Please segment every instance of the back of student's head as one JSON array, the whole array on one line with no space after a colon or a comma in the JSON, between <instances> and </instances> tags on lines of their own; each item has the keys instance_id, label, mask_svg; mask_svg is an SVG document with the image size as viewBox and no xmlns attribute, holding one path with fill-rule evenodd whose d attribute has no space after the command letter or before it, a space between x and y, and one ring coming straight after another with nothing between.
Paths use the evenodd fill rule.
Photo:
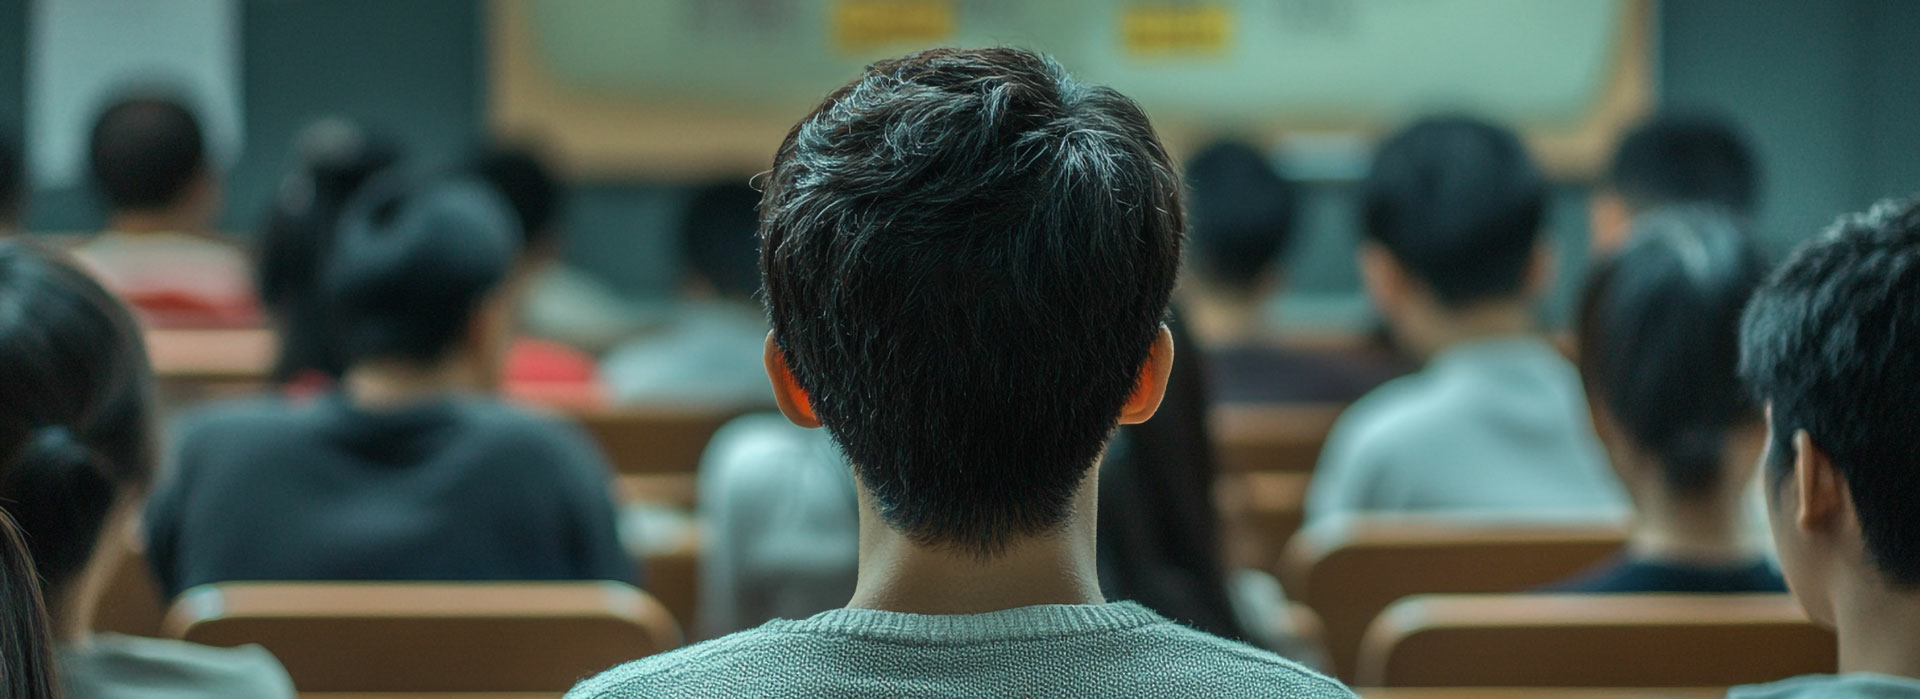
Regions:
<instances>
[{"instance_id":1,"label":"back of student's head","mask_svg":"<svg viewBox=\"0 0 1920 699\"><path fill-rule=\"evenodd\" d=\"M1920 587L1920 507L1913 506L1920 489L1920 417L1920 315L1920 203L1888 201L1875 206L1869 213L1844 216L1820 237L1796 250L1767 280L1745 313L1742 334L1742 371L1756 398L1771 407L1770 481L1777 496L1798 455L1793 436L1803 430L1844 479L1870 559L1888 580L1909 588Z\"/></svg>"},{"instance_id":2,"label":"back of student's head","mask_svg":"<svg viewBox=\"0 0 1920 699\"><path fill-rule=\"evenodd\" d=\"M58 695L53 663L51 629L37 573L25 539L11 516L0 510L0 695L12 699L55 699Z\"/></svg>"},{"instance_id":3,"label":"back of student's head","mask_svg":"<svg viewBox=\"0 0 1920 699\"><path fill-rule=\"evenodd\" d=\"M283 183L258 242L258 288L264 305L274 317L280 333L280 354L273 372L276 381L285 381L307 371L337 378L345 369L345 361L337 347L320 294L320 275L333 248L340 215L349 200L374 176L395 166L400 158L397 147L356 124L340 120L324 120L306 128L299 139L299 164Z\"/></svg>"},{"instance_id":4,"label":"back of student's head","mask_svg":"<svg viewBox=\"0 0 1920 699\"><path fill-rule=\"evenodd\" d=\"M520 242L523 251L539 253L557 253L559 231L556 222L560 215L563 190L554 174L532 150L514 147L498 147L480 153L469 166L473 175L496 190L513 209L519 222Z\"/></svg>"},{"instance_id":5,"label":"back of student's head","mask_svg":"<svg viewBox=\"0 0 1920 699\"><path fill-rule=\"evenodd\" d=\"M1293 186L1277 172L1262 152L1247 143L1227 141L1214 143L1202 149L1187 162L1190 257L1192 269L1207 286L1223 291L1246 294L1258 292L1274 266L1280 263L1291 242L1298 197Z\"/></svg>"},{"instance_id":6,"label":"back of student's head","mask_svg":"<svg viewBox=\"0 0 1920 699\"><path fill-rule=\"evenodd\" d=\"M1722 483L1729 432L1758 422L1758 413L1738 375L1740 313L1767 270L1762 258L1736 220L1724 211L1697 206L1656 210L1636 218L1632 243L1621 253L1600 263L1591 276L1581 303L1578 340L1581 372L1589 394L1634 445L1658 461L1668 490L1683 496L1703 496Z\"/></svg>"},{"instance_id":7,"label":"back of student's head","mask_svg":"<svg viewBox=\"0 0 1920 699\"><path fill-rule=\"evenodd\" d=\"M342 213L336 242L322 277L322 292L349 363L371 360L396 360L420 364L434 364L462 345L483 307L505 280L519 251L519 225L507 203L489 187L466 179L413 184L391 174L366 185Z\"/></svg>"},{"instance_id":8,"label":"back of student's head","mask_svg":"<svg viewBox=\"0 0 1920 699\"><path fill-rule=\"evenodd\" d=\"M714 292L724 298L748 300L760 287L757 231L760 194L744 181L730 180L701 187L692 194L682 220L680 241L690 272L711 286Z\"/></svg>"},{"instance_id":9,"label":"back of student's head","mask_svg":"<svg viewBox=\"0 0 1920 699\"><path fill-rule=\"evenodd\" d=\"M1654 117L1631 129L1620 142L1605 177L1604 186L1623 199L1631 211L1643 211L1670 204L1703 204L1721 207L1738 216L1749 218L1757 207L1760 172L1747 139L1734 124L1719 117L1702 114L1667 114Z\"/></svg>"},{"instance_id":10,"label":"back of student's head","mask_svg":"<svg viewBox=\"0 0 1920 699\"><path fill-rule=\"evenodd\" d=\"M1015 48L937 49L874 64L794 126L777 153L762 206L763 266L770 315L785 359L819 418L837 439L889 525L923 544L986 553L998 551L1013 537L1051 531L1066 520L1072 498L1114 428L1159 332L1179 263L1184 223L1177 175L1141 108L1117 91L1076 81L1051 59Z\"/></svg>"},{"instance_id":11,"label":"back of student's head","mask_svg":"<svg viewBox=\"0 0 1920 699\"><path fill-rule=\"evenodd\" d=\"M20 153L16 145L5 137L0 137L0 233L17 232L20 224L25 195L24 174L21 165Z\"/></svg>"},{"instance_id":12,"label":"back of student's head","mask_svg":"<svg viewBox=\"0 0 1920 699\"><path fill-rule=\"evenodd\" d=\"M139 494L149 480L152 464L150 433L150 370L131 315L88 276L44 249L19 241L0 241L0 486L0 501L21 527L51 597L56 599L87 565L115 502Z\"/></svg>"},{"instance_id":13,"label":"back of student's head","mask_svg":"<svg viewBox=\"0 0 1920 699\"><path fill-rule=\"evenodd\" d=\"M1380 146L1362 188L1362 227L1365 237L1383 246L1407 273L1423 284L1444 306L1457 307L1518 296L1526 292L1530 265L1540 236L1546 200L1546 181L1518 136L1504 127L1467 117L1435 117L1419 121L1390 137Z\"/></svg>"},{"instance_id":14,"label":"back of student's head","mask_svg":"<svg viewBox=\"0 0 1920 699\"><path fill-rule=\"evenodd\" d=\"M163 209L176 204L196 178L207 173L208 158L201 128L193 114L180 103L161 98L145 97L123 100L107 108L97 119L90 137L90 162L92 178L109 207L116 212Z\"/></svg>"}]
</instances>

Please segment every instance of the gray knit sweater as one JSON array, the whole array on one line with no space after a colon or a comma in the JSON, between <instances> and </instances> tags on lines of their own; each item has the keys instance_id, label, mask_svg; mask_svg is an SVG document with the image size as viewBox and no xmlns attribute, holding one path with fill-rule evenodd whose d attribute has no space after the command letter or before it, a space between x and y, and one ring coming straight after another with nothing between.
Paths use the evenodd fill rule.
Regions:
<instances>
[{"instance_id":1,"label":"gray knit sweater","mask_svg":"<svg viewBox=\"0 0 1920 699\"><path fill-rule=\"evenodd\" d=\"M804 620L775 620L758 628L617 667L573 688L568 699L608 699L638 697L1341 697L1355 696L1339 683L1272 654L1186 628L1131 602L1100 605L1055 605L1027 607L976 615L920 615L860 609L832 610Z\"/></svg>"}]
</instances>

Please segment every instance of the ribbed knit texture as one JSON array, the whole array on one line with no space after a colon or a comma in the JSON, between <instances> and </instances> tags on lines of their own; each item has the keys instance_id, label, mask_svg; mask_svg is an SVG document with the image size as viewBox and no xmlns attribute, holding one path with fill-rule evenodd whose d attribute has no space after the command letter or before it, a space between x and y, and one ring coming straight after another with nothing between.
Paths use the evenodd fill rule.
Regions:
<instances>
[{"instance_id":1,"label":"ribbed knit texture","mask_svg":"<svg viewBox=\"0 0 1920 699\"><path fill-rule=\"evenodd\" d=\"M971 615L922 615L858 609L832 610L805 620L777 620L755 629L620 666L573 688L568 699L606 699L642 697L1277 697L1296 698L1353 697L1341 684L1272 654L1183 627L1131 602L1101 605L1047 605Z\"/></svg>"}]
</instances>

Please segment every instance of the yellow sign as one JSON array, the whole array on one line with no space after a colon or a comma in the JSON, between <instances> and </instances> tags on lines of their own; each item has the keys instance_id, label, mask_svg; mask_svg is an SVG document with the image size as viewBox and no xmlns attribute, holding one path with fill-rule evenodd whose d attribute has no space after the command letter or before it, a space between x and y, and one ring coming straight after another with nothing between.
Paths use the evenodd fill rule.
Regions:
<instances>
[{"instance_id":1,"label":"yellow sign","mask_svg":"<svg viewBox=\"0 0 1920 699\"><path fill-rule=\"evenodd\" d=\"M1226 5L1210 3L1155 3L1130 5L1122 11L1121 20L1122 44L1128 52L1141 55L1160 56L1187 54L1221 54L1230 46L1232 33L1232 16Z\"/></svg>"},{"instance_id":2,"label":"yellow sign","mask_svg":"<svg viewBox=\"0 0 1920 699\"><path fill-rule=\"evenodd\" d=\"M856 51L884 45L903 43L927 45L949 40L954 36L957 24L954 0L840 0L833 5L832 14L833 35L836 46L843 51Z\"/></svg>"}]
</instances>

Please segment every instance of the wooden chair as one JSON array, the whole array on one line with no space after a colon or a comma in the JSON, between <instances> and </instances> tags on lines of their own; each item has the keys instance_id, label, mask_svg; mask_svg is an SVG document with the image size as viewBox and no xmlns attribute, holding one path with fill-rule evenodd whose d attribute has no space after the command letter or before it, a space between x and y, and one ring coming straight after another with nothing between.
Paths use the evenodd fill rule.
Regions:
<instances>
[{"instance_id":1,"label":"wooden chair","mask_svg":"<svg viewBox=\"0 0 1920 699\"><path fill-rule=\"evenodd\" d=\"M92 627L94 631L120 633L137 636L155 637L161 635L165 604L146 558L137 528L130 527L123 534L109 537L99 545L118 549L119 560L115 562L111 577L94 610Z\"/></svg>"},{"instance_id":2,"label":"wooden chair","mask_svg":"<svg viewBox=\"0 0 1920 699\"><path fill-rule=\"evenodd\" d=\"M1270 405L1232 404L1214 407L1210 419L1221 473L1240 471L1278 471L1307 473L1313 470L1328 434L1345 405Z\"/></svg>"},{"instance_id":3,"label":"wooden chair","mask_svg":"<svg viewBox=\"0 0 1920 699\"><path fill-rule=\"evenodd\" d=\"M646 589L671 615L683 629L694 629L698 616L700 545L698 534L693 532L682 545L670 550L647 553L638 564L644 571Z\"/></svg>"},{"instance_id":4,"label":"wooden chair","mask_svg":"<svg viewBox=\"0 0 1920 699\"><path fill-rule=\"evenodd\" d=\"M1361 638L1374 617L1395 600L1416 594L1517 592L1556 582L1592 566L1617 553L1625 539L1625 527L1617 523L1551 523L1484 522L1451 517L1367 516L1325 521L1308 527L1290 540L1276 572L1290 598L1315 610L1324 621L1330 656L1338 675L1351 679Z\"/></svg>"},{"instance_id":5,"label":"wooden chair","mask_svg":"<svg viewBox=\"0 0 1920 699\"><path fill-rule=\"evenodd\" d=\"M203 586L184 593L167 616L168 635L217 647L259 643L278 657L302 692L562 692L584 677L620 663L671 649L681 643L680 629L657 601L628 585L606 582L443 583L240 583Z\"/></svg>"},{"instance_id":6,"label":"wooden chair","mask_svg":"<svg viewBox=\"0 0 1920 699\"><path fill-rule=\"evenodd\" d=\"M1220 474L1215 494L1225 525L1227 558L1235 567L1267 569L1278 558L1287 543L1303 524L1305 501L1310 475L1306 473L1284 472L1241 472Z\"/></svg>"},{"instance_id":7,"label":"wooden chair","mask_svg":"<svg viewBox=\"0 0 1920 699\"><path fill-rule=\"evenodd\" d=\"M595 440L620 474L694 473L709 439L726 423L744 412L740 409L722 410L704 409L694 410L659 407L646 407L575 413L575 417Z\"/></svg>"},{"instance_id":8,"label":"wooden chair","mask_svg":"<svg viewBox=\"0 0 1920 699\"><path fill-rule=\"evenodd\" d=\"M1357 681L1372 686L1409 686L1718 687L1771 681L1794 675L1835 672L1837 652L1835 635L1810 623L1787 595L1525 595L1425 595L1399 600L1381 615L1367 634L1359 660Z\"/></svg>"}]
</instances>

